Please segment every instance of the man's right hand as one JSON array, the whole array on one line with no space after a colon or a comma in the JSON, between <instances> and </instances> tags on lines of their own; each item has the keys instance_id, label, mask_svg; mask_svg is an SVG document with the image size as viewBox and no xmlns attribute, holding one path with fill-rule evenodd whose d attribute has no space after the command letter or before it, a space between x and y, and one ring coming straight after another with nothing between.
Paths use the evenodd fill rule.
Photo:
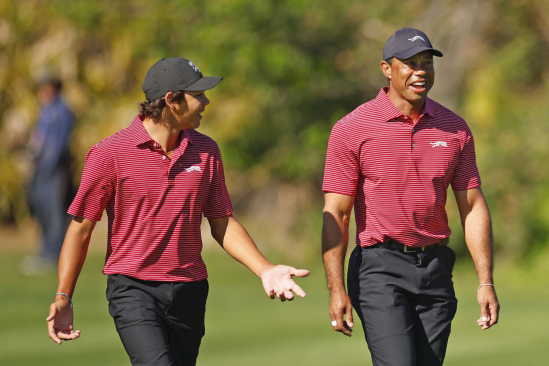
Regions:
<instances>
[{"instance_id":1,"label":"man's right hand","mask_svg":"<svg viewBox=\"0 0 549 366\"><path fill-rule=\"evenodd\" d=\"M345 291L339 292L332 292L330 296L330 307L329 312L331 320L337 322L337 325L332 326L334 330L342 333L347 336L351 337L353 325L352 305L351 301L349 297ZM342 319L344 314L346 315L346 320Z\"/></svg>"},{"instance_id":2,"label":"man's right hand","mask_svg":"<svg viewBox=\"0 0 549 366\"><path fill-rule=\"evenodd\" d=\"M48 323L48 334L50 338L58 344L62 344L62 340L66 341L75 339L80 336L80 330L73 331L73 309L68 301L67 301L62 298L58 298L50 307L50 313L46 320Z\"/></svg>"}]
</instances>

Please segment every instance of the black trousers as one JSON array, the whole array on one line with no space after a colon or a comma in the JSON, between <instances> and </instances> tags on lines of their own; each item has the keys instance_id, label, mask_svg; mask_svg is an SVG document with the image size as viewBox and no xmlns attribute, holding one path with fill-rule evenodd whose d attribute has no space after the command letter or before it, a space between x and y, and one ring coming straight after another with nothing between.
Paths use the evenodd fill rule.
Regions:
<instances>
[{"instance_id":1,"label":"black trousers","mask_svg":"<svg viewBox=\"0 0 549 366\"><path fill-rule=\"evenodd\" d=\"M107 294L110 314L113 318L118 333L133 365L138 366L152 365L157 366L180 366L195 365L199 350L201 340L205 333L204 319L206 301L209 289L207 280L192 282L178 282L174 283L140 280L119 274L108 275Z\"/></svg>"},{"instance_id":2,"label":"black trousers","mask_svg":"<svg viewBox=\"0 0 549 366\"><path fill-rule=\"evenodd\" d=\"M374 366L439 366L443 364L451 328L451 322L457 310L457 300L453 289L452 274L455 258L453 250L447 246L442 246L435 249L417 253L405 253L381 247L375 248L362 248L358 245L351 255L348 272L348 292L354 307L362 323Z\"/></svg>"}]
</instances>

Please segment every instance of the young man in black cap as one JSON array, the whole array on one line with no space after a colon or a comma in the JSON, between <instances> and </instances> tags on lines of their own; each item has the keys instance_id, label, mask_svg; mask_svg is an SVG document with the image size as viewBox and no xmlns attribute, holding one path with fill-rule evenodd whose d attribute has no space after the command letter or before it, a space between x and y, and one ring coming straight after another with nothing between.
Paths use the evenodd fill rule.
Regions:
<instances>
[{"instance_id":1,"label":"young man in black cap","mask_svg":"<svg viewBox=\"0 0 549 366\"><path fill-rule=\"evenodd\" d=\"M403 28L392 35L385 44L381 69L389 81L389 87L383 88L375 99L358 107L334 126L329 140L323 189L325 196L323 235L323 255L330 294L330 313L333 329L350 336L353 327L352 306L356 310L364 329L374 366L439 366L443 363L451 326L457 307L452 278L455 255L448 245L450 233L445 209L447 188L452 185L464 228L466 241L473 258L479 279L478 296L482 316L476 321L482 329L487 329L498 322L499 306L495 292L492 274L492 236L489 210L480 188L481 181L476 164L473 135L463 119L426 96L434 83L433 56L442 57L442 53L433 48L427 36L417 29ZM350 257L348 275L348 295L345 291L343 269L348 240L348 225L353 203L357 226L356 247Z\"/></svg>"},{"instance_id":2,"label":"young man in black cap","mask_svg":"<svg viewBox=\"0 0 549 366\"><path fill-rule=\"evenodd\" d=\"M244 228L232 215L232 207L225 184L222 160L217 144L210 138L196 131L209 101L204 92L216 86L222 77L204 77L196 65L184 58L161 59L149 69L143 84L146 101L140 104L140 111L129 126L93 146L87 154L80 188L68 212L74 217L66 235L59 263L59 279L57 291L47 319L50 337L57 343L78 338L81 332L73 328L72 297L77 279L85 260L88 244L95 225L101 218L103 210L107 210L109 231L106 262L103 272L108 275L107 295L109 310L121 339L133 365L195 365L204 331L204 317L208 287L206 267L201 257L202 245L200 227L203 215L208 218L213 236L227 252L261 278L265 290L270 298L279 297L282 301L294 299L291 291L304 298L305 292L292 280L292 276L305 277L310 271L270 263L260 252Z\"/></svg>"}]
</instances>

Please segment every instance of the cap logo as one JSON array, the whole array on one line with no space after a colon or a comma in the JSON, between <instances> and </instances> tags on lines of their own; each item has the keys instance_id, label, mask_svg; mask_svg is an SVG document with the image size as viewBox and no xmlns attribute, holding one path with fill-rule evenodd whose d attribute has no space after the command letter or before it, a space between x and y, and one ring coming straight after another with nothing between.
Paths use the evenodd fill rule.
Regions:
<instances>
[{"instance_id":1,"label":"cap logo","mask_svg":"<svg viewBox=\"0 0 549 366\"><path fill-rule=\"evenodd\" d=\"M193 68L195 72L200 73L200 71L197 67L193 62L189 61L189 65Z\"/></svg>"},{"instance_id":2,"label":"cap logo","mask_svg":"<svg viewBox=\"0 0 549 366\"><path fill-rule=\"evenodd\" d=\"M409 41L414 42L415 40L420 39L425 42L425 39L423 37L419 36L416 36L410 39L408 39Z\"/></svg>"}]
</instances>

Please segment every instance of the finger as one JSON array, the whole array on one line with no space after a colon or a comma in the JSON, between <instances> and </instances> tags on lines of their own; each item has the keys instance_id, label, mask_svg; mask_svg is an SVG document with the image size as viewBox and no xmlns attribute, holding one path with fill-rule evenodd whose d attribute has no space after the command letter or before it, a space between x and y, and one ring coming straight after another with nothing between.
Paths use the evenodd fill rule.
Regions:
<instances>
[{"instance_id":1,"label":"finger","mask_svg":"<svg viewBox=\"0 0 549 366\"><path fill-rule=\"evenodd\" d=\"M305 277L309 276L310 272L310 271L303 269L296 269L292 267L291 266L290 273L293 276L301 277Z\"/></svg>"},{"instance_id":2,"label":"finger","mask_svg":"<svg viewBox=\"0 0 549 366\"><path fill-rule=\"evenodd\" d=\"M352 308L352 304L348 304L346 310L346 323L351 329L354 325L353 320Z\"/></svg>"},{"instance_id":3,"label":"finger","mask_svg":"<svg viewBox=\"0 0 549 366\"><path fill-rule=\"evenodd\" d=\"M300 286L295 283L294 284L291 288L292 291L297 295L303 298L306 297L306 293L304 292Z\"/></svg>"},{"instance_id":4,"label":"finger","mask_svg":"<svg viewBox=\"0 0 549 366\"><path fill-rule=\"evenodd\" d=\"M283 292L282 292L278 294L277 295L282 302L286 301L285 293Z\"/></svg>"},{"instance_id":5,"label":"finger","mask_svg":"<svg viewBox=\"0 0 549 366\"><path fill-rule=\"evenodd\" d=\"M294 298L294 296L292 292L290 291L285 291L284 294L285 298L289 301L292 301Z\"/></svg>"},{"instance_id":6,"label":"finger","mask_svg":"<svg viewBox=\"0 0 549 366\"><path fill-rule=\"evenodd\" d=\"M337 325L333 329L344 334L345 335L350 337L352 335L351 332L352 331L344 321L343 318L343 314L342 312L338 314L337 315L335 319L337 323Z\"/></svg>"},{"instance_id":7,"label":"finger","mask_svg":"<svg viewBox=\"0 0 549 366\"><path fill-rule=\"evenodd\" d=\"M48 322L48 334L51 339L55 342L60 345L62 344L62 342L57 335L55 330L54 327L53 322Z\"/></svg>"},{"instance_id":8,"label":"finger","mask_svg":"<svg viewBox=\"0 0 549 366\"><path fill-rule=\"evenodd\" d=\"M498 323L499 317L499 304L496 303L495 305L490 307L490 312L491 322L490 320L491 325L494 325Z\"/></svg>"},{"instance_id":9,"label":"finger","mask_svg":"<svg viewBox=\"0 0 549 366\"><path fill-rule=\"evenodd\" d=\"M485 322L488 322L490 319L490 315L489 311L488 306L486 303L482 303L484 304L481 304L481 315L480 319Z\"/></svg>"},{"instance_id":10,"label":"finger","mask_svg":"<svg viewBox=\"0 0 549 366\"><path fill-rule=\"evenodd\" d=\"M274 299L276 297L274 289L269 289L271 290L266 290L267 295L271 298L269 299Z\"/></svg>"},{"instance_id":11,"label":"finger","mask_svg":"<svg viewBox=\"0 0 549 366\"><path fill-rule=\"evenodd\" d=\"M352 335L352 330L349 326L345 321L343 321L341 329L341 332L345 335L349 337L353 336Z\"/></svg>"},{"instance_id":12,"label":"finger","mask_svg":"<svg viewBox=\"0 0 549 366\"><path fill-rule=\"evenodd\" d=\"M338 322L338 318L337 314L330 309L330 317L332 326L334 331L340 331L340 327L341 323Z\"/></svg>"},{"instance_id":13,"label":"finger","mask_svg":"<svg viewBox=\"0 0 549 366\"><path fill-rule=\"evenodd\" d=\"M79 337L79 333L73 332L69 332L63 331L59 332L58 330L57 334L58 338L68 341L69 340L73 340Z\"/></svg>"},{"instance_id":14,"label":"finger","mask_svg":"<svg viewBox=\"0 0 549 366\"><path fill-rule=\"evenodd\" d=\"M345 331L343 333L351 338L353 330L346 321L344 321L343 328Z\"/></svg>"},{"instance_id":15,"label":"finger","mask_svg":"<svg viewBox=\"0 0 549 366\"><path fill-rule=\"evenodd\" d=\"M347 321L343 320L343 314L341 314L341 319L342 323L341 332L345 335L349 337L353 336L352 335L352 330L350 326L348 325ZM346 306L344 309L342 309L345 314L345 316L348 316L349 313L350 315L350 311L348 312L347 313L348 309Z\"/></svg>"}]
</instances>

